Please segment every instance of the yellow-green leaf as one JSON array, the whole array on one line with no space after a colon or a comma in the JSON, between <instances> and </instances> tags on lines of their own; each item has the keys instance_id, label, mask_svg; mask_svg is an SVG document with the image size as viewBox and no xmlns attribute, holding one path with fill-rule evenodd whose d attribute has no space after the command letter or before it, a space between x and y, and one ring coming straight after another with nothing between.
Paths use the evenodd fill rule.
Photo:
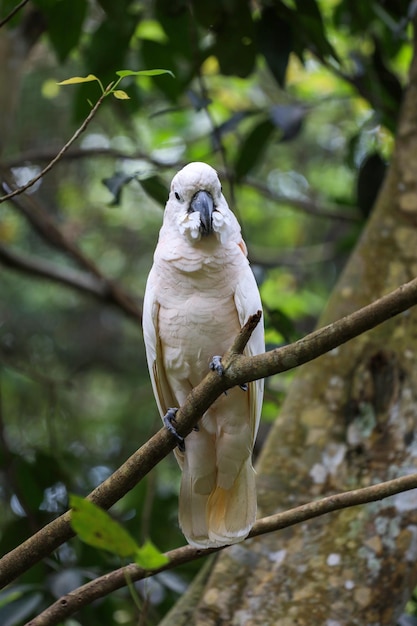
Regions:
<instances>
[{"instance_id":1,"label":"yellow-green leaf","mask_svg":"<svg viewBox=\"0 0 417 626\"><path fill-rule=\"evenodd\" d=\"M171 70L163 69L152 69L150 70L140 70L136 71L130 70L121 70L116 72L117 75L123 78L129 76L155 76L164 74L168 74L175 77Z\"/></svg>"},{"instance_id":2,"label":"yellow-green leaf","mask_svg":"<svg viewBox=\"0 0 417 626\"><path fill-rule=\"evenodd\" d=\"M116 90L112 92L115 98L116 97L118 99L130 99L129 95L124 91L122 90Z\"/></svg>"},{"instance_id":3,"label":"yellow-green leaf","mask_svg":"<svg viewBox=\"0 0 417 626\"><path fill-rule=\"evenodd\" d=\"M75 495L70 495L71 517L71 526L80 538L83 541L89 545L106 550L123 558L131 556L137 553L139 546L133 538L119 523L112 519L108 513L90 501Z\"/></svg>"},{"instance_id":4,"label":"yellow-green leaf","mask_svg":"<svg viewBox=\"0 0 417 626\"><path fill-rule=\"evenodd\" d=\"M99 83L99 80L95 75L91 74L87 75L89 76L84 77L80 77L76 76L57 83L59 85L63 85L78 84L87 82L98 81Z\"/></svg>"},{"instance_id":5,"label":"yellow-green leaf","mask_svg":"<svg viewBox=\"0 0 417 626\"><path fill-rule=\"evenodd\" d=\"M137 549L134 558L136 564L145 569L156 569L168 563L169 561L168 557L164 554L148 539L141 547Z\"/></svg>"}]
</instances>

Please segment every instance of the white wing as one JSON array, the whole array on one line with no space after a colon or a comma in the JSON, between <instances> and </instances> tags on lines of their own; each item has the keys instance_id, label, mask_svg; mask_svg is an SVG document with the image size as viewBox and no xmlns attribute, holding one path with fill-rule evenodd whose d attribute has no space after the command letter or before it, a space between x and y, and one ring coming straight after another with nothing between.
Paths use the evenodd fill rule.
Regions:
<instances>
[{"instance_id":1,"label":"white wing","mask_svg":"<svg viewBox=\"0 0 417 626\"><path fill-rule=\"evenodd\" d=\"M261 299L254 275L249 265L248 265L241 271L235 292L235 302L240 324L243 326L251 315L262 309ZM250 382L248 390L250 398L250 415L253 431L253 443L259 427L263 399L264 383L263 379ZM264 331L264 323L262 317L260 321L255 329L245 349L244 354L248 356L252 356L265 352ZM244 253L245 249L244 243L241 248Z\"/></svg>"},{"instance_id":2,"label":"white wing","mask_svg":"<svg viewBox=\"0 0 417 626\"><path fill-rule=\"evenodd\" d=\"M167 379L163 363L161 342L158 328L159 306L156 296L155 290L154 270L152 269L148 277L144 299L142 324L145 347L148 365L153 391L161 418L166 414L168 408L176 406L176 400Z\"/></svg>"}]
</instances>

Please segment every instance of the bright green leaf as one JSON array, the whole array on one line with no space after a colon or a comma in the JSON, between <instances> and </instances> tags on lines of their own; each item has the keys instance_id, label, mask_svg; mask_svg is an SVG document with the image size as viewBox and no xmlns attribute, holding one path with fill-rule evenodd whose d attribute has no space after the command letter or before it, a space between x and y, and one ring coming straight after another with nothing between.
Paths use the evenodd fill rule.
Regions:
<instances>
[{"instance_id":1,"label":"bright green leaf","mask_svg":"<svg viewBox=\"0 0 417 626\"><path fill-rule=\"evenodd\" d=\"M168 557L158 550L158 548L148 539L136 552L134 558L137 565L145 569L155 569L160 567L168 563L169 561Z\"/></svg>"},{"instance_id":2,"label":"bright green leaf","mask_svg":"<svg viewBox=\"0 0 417 626\"><path fill-rule=\"evenodd\" d=\"M122 90L116 90L112 92L115 98L123 100L126 99L130 99L129 95L124 91Z\"/></svg>"},{"instance_id":3,"label":"bright green leaf","mask_svg":"<svg viewBox=\"0 0 417 626\"><path fill-rule=\"evenodd\" d=\"M174 74L170 70L164 69L154 69L150 70L141 70L137 71L127 70L121 70L116 72L117 75L123 78L129 76L155 76L164 74L168 74L175 78Z\"/></svg>"},{"instance_id":4,"label":"bright green leaf","mask_svg":"<svg viewBox=\"0 0 417 626\"><path fill-rule=\"evenodd\" d=\"M80 77L76 76L57 83L59 85L63 85L76 84L88 82L96 81L100 82L98 78L94 75L92 74L87 75L89 76L84 77Z\"/></svg>"},{"instance_id":5,"label":"bright green leaf","mask_svg":"<svg viewBox=\"0 0 417 626\"><path fill-rule=\"evenodd\" d=\"M71 526L80 538L83 541L89 545L106 550L121 557L127 557L137 553L139 549L138 545L128 532L117 522L111 518L109 514L90 501L75 495L70 495L70 505L72 509L71 516Z\"/></svg>"}]
</instances>

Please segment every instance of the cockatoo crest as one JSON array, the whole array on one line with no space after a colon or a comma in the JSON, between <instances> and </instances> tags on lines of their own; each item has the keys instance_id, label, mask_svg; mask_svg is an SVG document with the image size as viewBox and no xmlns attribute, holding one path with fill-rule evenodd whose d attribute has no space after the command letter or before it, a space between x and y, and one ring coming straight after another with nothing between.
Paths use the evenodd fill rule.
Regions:
<instances>
[{"instance_id":1,"label":"cockatoo crest","mask_svg":"<svg viewBox=\"0 0 417 626\"><path fill-rule=\"evenodd\" d=\"M240 231L236 218L230 210L222 193L222 188L216 171L210 166L202 162L193 162L186 166L176 174L172 181L169 199L166 209L165 219L192 243L197 241L213 232L219 241L224 244L236 231Z\"/></svg>"}]
</instances>

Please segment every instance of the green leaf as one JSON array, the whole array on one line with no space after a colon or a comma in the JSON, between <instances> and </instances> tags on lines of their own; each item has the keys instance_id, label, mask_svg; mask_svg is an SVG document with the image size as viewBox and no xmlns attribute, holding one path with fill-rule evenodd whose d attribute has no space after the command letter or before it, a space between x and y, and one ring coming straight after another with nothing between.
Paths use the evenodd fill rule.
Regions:
<instances>
[{"instance_id":1,"label":"green leaf","mask_svg":"<svg viewBox=\"0 0 417 626\"><path fill-rule=\"evenodd\" d=\"M138 179L138 181L144 190L150 197L163 206L165 206L169 194L169 190L168 188L160 177L156 175L147 177L146 179Z\"/></svg>"},{"instance_id":2,"label":"green leaf","mask_svg":"<svg viewBox=\"0 0 417 626\"><path fill-rule=\"evenodd\" d=\"M123 90L116 90L112 92L112 93L115 98L123 100L130 99L129 95Z\"/></svg>"},{"instance_id":3,"label":"green leaf","mask_svg":"<svg viewBox=\"0 0 417 626\"><path fill-rule=\"evenodd\" d=\"M296 16L299 29L296 34L302 38L308 40L308 47L312 50L316 50L324 57L332 57L338 61L337 53L328 39L321 12L316 0L295 0L296 12L292 14Z\"/></svg>"},{"instance_id":4,"label":"green leaf","mask_svg":"<svg viewBox=\"0 0 417 626\"><path fill-rule=\"evenodd\" d=\"M47 34L51 42L55 52L60 62L64 62L67 58L69 54L77 45L81 37L83 24L87 13L87 8L88 4L87 0L62 0L51 2L47 0L35 0L35 4L37 4L41 10L47 23Z\"/></svg>"},{"instance_id":5,"label":"green leaf","mask_svg":"<svg viewBox=\"0 0 417 626\"><path fill-rule=\"evenodd\" d=\"M251 130L244 140L239 152L237 160L235 164L235 171L237 179L239 179L246 175L256 164L260 159L266 147L267 143L275 128L273 122L269 119L264 119Z\"/></svg>"},{"instance_id":6,"label":"green leaf","mask_svg":"<svg viewBox=\"0 0 417 626\"><path fill-rule=\"evenodd\" d=\"M387 166L385 161L379 153L374 152L365 156L361 163L358 171L357 186L357 203L364 217L368 217L373 207L385 176Z\"/></svg>"},{"instance_id":7,"label":"green leaf","mask_svg":"<svg viewBox=\"0 0 417 626\"><path fill-rule=\"evenodd\" d=\"M99 507L90 501L75 495L70 495L71 517L71 526L80 538L84 542L91 546L106 550L123 558L136 554L139 549L138 545L131 535L117 522L111 518L109 514Z\"/></svg>"},{"instance_id":8,"label":"green leaf","mask_svg":"<svg viewBox=\"0 0 417 626\"><path fill-rule=\"evenodd\" d=\"M79 77L77 76L66 79L57 83L59 85L64 85L77 84L89 82L96 81L100 82L98 78L95 75L91 74L87 75L89 76L83 77Z\"/></svg>"},{"instance_id":9,"label":"green leaf","mask_svg":"<svg viewBox=\"0 0 417 626\"><path fill-rule=\"evenodd\" d=\"M268 66L275 79L280 86L284 88L289 57L292 50L293 40L292 27L290 23L277 13L276 9L272 7L265 7L262 13L258 29L258 41L259 49L265 58Z\"/></svg>"},{"instance_id":10,"label":"green leaf","mask_svg":"<svg viewBox=\"0 0 417 626\"><path fill-rule=\"evenodd\" d=\"M145 569L156 569L168 563L169 561L168 557L161 552L160 553L159 549L149 540L144 543L142 547L138 548L134 558L137 565Z\"/></svg>"},{"instance_id":11,"label":"green leaf","mask_svg":"<svg viewBox=\"0 0 417 626\"><path fill-rule=\"evenodd\" d=\"M249 2L237 2L234 11L229 12L225 6L222 10L221 20L218 24L215 41L213 48L213 53L218 59L221 71L224 75L235 75L245 79L254 69L257 51L255 43L256 33Z\"/></svg>"},{"instance_id":12,"label":"green leaf","mask_svg":"<svg viewBox=\"0 0 417 626\"><path fill-rule=\"evenodd\" d=\"M140 70L136 71L130 70L121 70L116 72L117 75L123 78L129 76L156 76L164 74L168 74L175 78L175 76L172 71L165 69L153 69L149 70Z\"/></svg>"}]
</instances>

